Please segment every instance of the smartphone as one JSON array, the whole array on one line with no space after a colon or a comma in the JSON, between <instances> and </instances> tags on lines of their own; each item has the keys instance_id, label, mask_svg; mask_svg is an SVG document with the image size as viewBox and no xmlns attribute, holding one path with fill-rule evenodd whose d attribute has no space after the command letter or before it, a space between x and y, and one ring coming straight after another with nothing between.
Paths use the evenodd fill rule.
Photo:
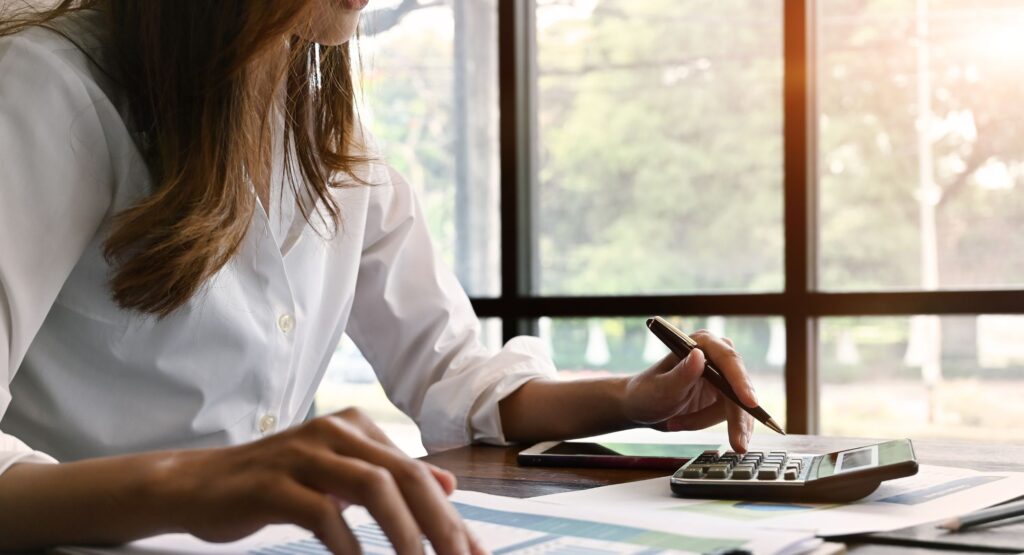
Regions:
<instances>
[{"instance_id":1,"label":"smartphone","mask_svg":"<svg viewBox=\"0 0 1024 555\"><path fill-rule=\"evenodd\" d=\"M642 469L674 471L691 459L699 456L706 451L720 449L720 444L659 444L600 442L562 442L553 441L539 443L519 453L517 457L518 464L528 466L588 467Z\"/></svg>"}]
</instances>

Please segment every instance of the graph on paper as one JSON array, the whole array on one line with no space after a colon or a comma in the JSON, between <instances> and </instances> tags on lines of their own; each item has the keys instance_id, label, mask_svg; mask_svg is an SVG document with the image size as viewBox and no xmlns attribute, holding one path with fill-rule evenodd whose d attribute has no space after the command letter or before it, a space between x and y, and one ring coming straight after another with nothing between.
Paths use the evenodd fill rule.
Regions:
<instances>
[{"instance_id":1,"label":"graph on paper","mask_svg":"<svg viewBox=\"0 0 1024 555\"><path fill-rule=\"evenodd\" d=\"M492 509L463 503L454 503L456 508L478 536L488 538L488 544L502 546L491 550L496 555L528 555L637 554L648 555L676 553L703 553L740 547L746 542L733 538L712 538L683 535L592 521ZM268 546L252 551L252 555L321 555L329 553L321 543L313 538ZM391 554L393 550L385 535L375 523L362 523L352 529L366 554Z\"/></svg>"}]
</instances>

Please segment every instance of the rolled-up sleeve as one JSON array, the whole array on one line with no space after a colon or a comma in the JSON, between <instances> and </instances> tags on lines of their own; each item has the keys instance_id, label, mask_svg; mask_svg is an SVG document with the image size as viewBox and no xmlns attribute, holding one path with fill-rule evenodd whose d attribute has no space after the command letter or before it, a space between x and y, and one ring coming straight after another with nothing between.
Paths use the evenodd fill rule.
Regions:
<instances>
[{"instance_id":1,"label":"rolled-up sleeve","mask_svg":"<svg viewBox=\"0 0 1024 555\"><path fill-rule=\"evenodd\" d=\"M515 337L497 352L485 348L480 339L480 325L466 294L450 269L436 257L418 202L410 185L391 168L385 182L371 186L366 233L348 332L373 367L390 399L419 425L427 450L433 452L473 442L505 443L498 407L500 401L531 379L553 376L556 371L542 342L532 337Z\"/></svg>"},{"instance_id":2,"label":"rolled-up sleeve","mask_svg":"<svg viewBox=\"0 0 1024 555\"><path fill-rule=\"evenodd\" d=\"M88 88L76 72L51 51L33 42L17 36L0 39L0 226L0 423L11 402L11 383L32 342L71 271L100 226L111 203L110 160L97 106L101 104L97 90ZM52 463L55 459L33 449L19 439L0 431L0 473L19 462Z\"/></svg>"}]
</instances>

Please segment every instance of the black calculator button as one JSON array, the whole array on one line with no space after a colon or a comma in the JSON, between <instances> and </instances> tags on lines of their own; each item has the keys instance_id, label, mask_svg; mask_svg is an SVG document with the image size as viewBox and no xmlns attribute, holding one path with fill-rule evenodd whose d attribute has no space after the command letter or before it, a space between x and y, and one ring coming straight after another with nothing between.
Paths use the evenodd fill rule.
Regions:
<instances>
[{"instance_id":1,"label":"black calculator button","mask_svg":"<svg viewBox=\"0 0 1024 555\"><path fill-rule=\"evenodd\" d=\"M733 479L749 479L753 478L754 472L753 466L747 465L740 465L733 470L731 477Z\"/></svg>"},{"instance_id":2,"label":"black calculator button","mask_svg":"<svg viewBox=\"0 0 1024 555\"><path fill-rule=\"evenodd\" d=\"M794 468L790 468L785 471L784 478L786 480L795 480L798 475L798 471Z\"/></svg>"},{"instance_id":3,"label":"black calculator button","mask_svg":"<svg viewBox=\"0 0 1024 555\"><path fill-rule=\"evenodd\" d=\"M741 464L747 464L756 465L760 463L760 458L748 455L741 460Z\"/></svg>"},{"instance_id":4,"label":"black calculator button","mask_svg":"<svg viewBox=\"0 0 1024 555\"><path fill-rule=\"evenodd\" d=\"M761 480L774 480L778 478L779 472L777 468L767 467L769 468L763 467L758 472L757 478Z\"/></svg>"},{"instance_id":5,"label":"black calculator button","mask_svg":"<svg viewBox=\"0 0 1024 555\"><path fill-rule=\"evenodd\" d=\"M706 478L711 479L724 479L728 477L731 467L730 465L719 464L721 465L713 465L709 467L706 474Z\"/></svg>"},{"instance_id":6,"label":"black calculator button","mask_svg":"<svg viewBox=\"0 0 1024 555\"><path fill-rule=\"evenodd\" d=\"M686 478L697 479L701 478L704 474L704 469L699 466L690 466L683 471L683 477Z\"/></svg>"}]
</instances>

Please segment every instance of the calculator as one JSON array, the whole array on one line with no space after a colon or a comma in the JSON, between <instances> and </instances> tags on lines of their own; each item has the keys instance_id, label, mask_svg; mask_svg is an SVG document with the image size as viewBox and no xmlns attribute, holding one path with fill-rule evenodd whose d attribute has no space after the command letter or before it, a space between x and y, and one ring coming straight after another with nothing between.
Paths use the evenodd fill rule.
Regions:
<instances>
[{"instance_id":1,"label":"calculator","mask_svg":"<svg viewBox=\"0 0 1024 555\"><path fill-rule=\"evenodd\" d=\"M801 454L778 450L766 451L751 451L741 455L732 451L708 450L680 467L670 479L671 490L680 497L769 501L848 502L863 498L873 492L883 481L914 475L919 471L911 440L895 440L821 455Z\"/></svg>"}]
</instances>

